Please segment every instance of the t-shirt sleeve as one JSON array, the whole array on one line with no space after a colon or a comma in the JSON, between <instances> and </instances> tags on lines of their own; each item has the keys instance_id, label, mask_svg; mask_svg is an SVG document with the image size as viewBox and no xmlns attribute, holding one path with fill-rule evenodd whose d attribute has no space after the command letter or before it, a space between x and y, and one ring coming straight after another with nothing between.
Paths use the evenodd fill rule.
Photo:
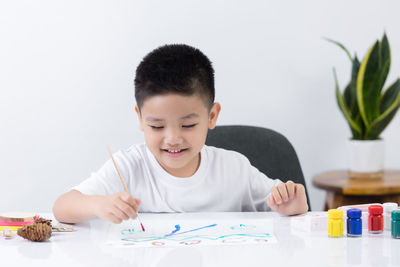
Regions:
<instances>
[{"instance_id":1,"label":"t-shirt sleeve","mask_svg":"<svg viewBox=\"0 0 400 267\"><path fill-rule=\"evenodd\" d=\"M118 174L115 168L111 159L110 159L96 172L91 173L90 177L85 180L78 185L71 188L80 192L87 195L110 195L119 192L125 191L121 182ZM121 164L120 158L117 153L114 157L121 172L125 180L126 178L127 172L125 171L124 164Z\"/></svg>"},{"instance_id":2,"label":"t-shirt sleeve","mask_svg":"<svg viewBox=\"0 0 400 267\"><path fill-rule=\"evenodd\" d=\"M271 210L266 201L270 194L273 187L283 182L278 179L272 179L268 177L263 173L259 171L256 167L252 166L249 160L245 156L240 154L239 160L240 162L242 174L239 176L248 178L244 181L244 195L242 203L242 211L269 211Z\"/></svg>"},{"instance_id":3,"label":"t-shirt sleeve","mask_svg":"<svg viewBox=\"0 0 400 267\"><path fill-rule=\"evenodd\" d=\"M256 211L269 211L271 210L267 203L267 199L271 193L271 189L281 183L283 182L278 179L272 179L268 177L263 173L253 166L251 166L250 169L249 185L250 197Z\"/></svg>"}]
</instances>

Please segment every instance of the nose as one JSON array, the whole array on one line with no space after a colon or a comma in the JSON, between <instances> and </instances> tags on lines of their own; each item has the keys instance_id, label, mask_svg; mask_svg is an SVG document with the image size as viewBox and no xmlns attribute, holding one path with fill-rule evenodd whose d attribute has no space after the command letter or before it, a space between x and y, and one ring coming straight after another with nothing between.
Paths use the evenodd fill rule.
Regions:
<instances>
[{"instance_id":1,"label":"nose","mask_svg":"<svg viewBox=\"0 0 400 267\"><path fill-rule=\"evenodd\" d=\"M181 144L183 140L180 129L179 129L175 127L170 127L166 132L164 142L169 146L174 146L179 145Z\"/></svg>"}]
</instances>

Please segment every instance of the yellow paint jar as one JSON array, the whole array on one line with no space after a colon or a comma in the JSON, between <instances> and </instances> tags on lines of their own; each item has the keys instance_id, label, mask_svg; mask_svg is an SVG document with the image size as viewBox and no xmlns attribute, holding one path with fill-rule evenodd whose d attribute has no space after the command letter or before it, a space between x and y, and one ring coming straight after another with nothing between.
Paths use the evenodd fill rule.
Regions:
<instances>
[{"instance_id":1,"label":"yellow paint jar","mask_svg":"<svg viewBox=\"0 0 400 267\"><path fill-rule=\"evenodd\" d=\"M331 209L329 210L328 211L328 236L331 237L339 237L343 236L343 211L341 210L335 209Z\"/></svg>"}]
</instances>

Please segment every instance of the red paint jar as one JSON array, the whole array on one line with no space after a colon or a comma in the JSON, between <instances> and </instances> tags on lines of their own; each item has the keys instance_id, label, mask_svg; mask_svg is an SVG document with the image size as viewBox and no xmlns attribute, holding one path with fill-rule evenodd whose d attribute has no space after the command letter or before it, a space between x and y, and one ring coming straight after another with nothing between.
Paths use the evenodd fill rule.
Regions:
<instances>
[{"instance_id":1,"label":"red paint jar","mask_svg":"<svg viewBox=\"0 0 400 267\"><path fill-rule=\"evenodd\" d=\"M368 223L368 227L369 233L376 234L382 233L383 231L384 224L383 215L383 207L379 205L372 205L368 207L369 214Z\"/></svg>"}]
</instances>

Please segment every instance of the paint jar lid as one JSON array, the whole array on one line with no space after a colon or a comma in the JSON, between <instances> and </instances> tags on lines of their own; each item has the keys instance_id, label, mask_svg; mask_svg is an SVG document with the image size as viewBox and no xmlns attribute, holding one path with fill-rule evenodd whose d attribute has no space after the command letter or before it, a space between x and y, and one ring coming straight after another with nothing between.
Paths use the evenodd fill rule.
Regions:
<instances>
[{"instance_id":1,"label":"paint jar lid","mask_svg":"<svg viewBox=\"0 0 400 267\"><path fill-rule=\"evenodd\" d=\"M360 209L350 209L348 210L347 211L347 217L350 218L355 219L359 219L361 217L362 213Z\"/></svg>"},{"instance_id":2,"label":"paint jar lid","mask_svg":"<svg viewBox=\"0 0 400 267\"><path fill-rule=\"evenodd\" d=\"M400 220L400 210L394 210L393 212L392 210L391 217L392 215L392 220Z\"/></svg>"},{"instance_id":3,"label":"paint jar lid","mask_svg":"<svg viewBox=\"0 0 400 267\"><path fill-rule=\"evenodd\" d=\"M328 217L332 219L343 219L343 211L338 209L331 209L329 210L328 211Z\"/></svg>"},{"instance_id":4,"label":"paint jar lid","mask_svg":"<svg viewBox=\"0 0 400 267\"><path fill-rule=\"evenodd\" d=\"M383 208L385 212L390 212L397 209L398 208L398 204L393 202L386 202L388 203L383 203Z\"/></svg>"},{"instance_id":5,"label":"paint jar lid","mask_svg":"<svg viewBox=\"0 0 400 267\"><path fill-rule=\"evenodd\" d=\"M371 205L370 207L369 205L368 211L369 209L369 214L372 215L381 215L383 212L383 207L380 205Z\"/></svg>"}]
</instances>

